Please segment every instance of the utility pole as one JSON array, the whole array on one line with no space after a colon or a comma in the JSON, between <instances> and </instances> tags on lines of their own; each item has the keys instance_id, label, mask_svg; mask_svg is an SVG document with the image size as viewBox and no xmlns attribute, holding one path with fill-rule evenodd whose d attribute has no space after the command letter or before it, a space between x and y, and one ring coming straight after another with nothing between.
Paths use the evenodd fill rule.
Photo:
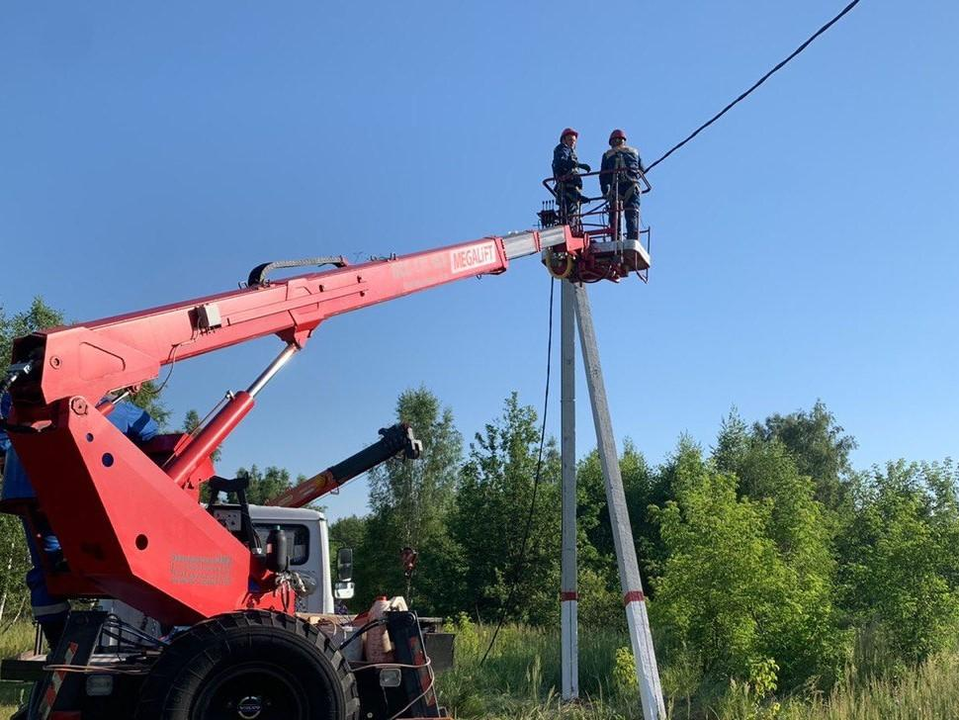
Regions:
<instances>
[{"instance_id":1,"label":"utility pole","mask_svg":"<svg viewBox=\"0 0 960 720\"><path fill-rule=\"evenodd\" d=\"M573 283L561 281L561 465L562 473L561 594L561 696L563 700L573 700L579 697L578 672L578 609L576 513L577 509L576 475L575 404L575 331L576 302Z\"/></svg>"},{"instance_id":2,"label":"utility pole","mask_svg":"<svg viewBox=\"0 0 960 720\"><path fill-rule=\"evenodd\" d=\"M605 480L606 495L632 648L639 684L644 720L659 720L667 718L645 602L619 465L619 460L609 412L590 307L585 287L566 283L573 291L588 388L592 407L599 454Z\"/></svg>"}]
</instances>

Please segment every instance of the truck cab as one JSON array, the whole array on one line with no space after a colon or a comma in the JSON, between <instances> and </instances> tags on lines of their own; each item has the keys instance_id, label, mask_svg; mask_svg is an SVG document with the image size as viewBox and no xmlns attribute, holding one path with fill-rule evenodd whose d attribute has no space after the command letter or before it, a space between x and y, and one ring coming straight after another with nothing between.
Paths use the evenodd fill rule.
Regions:
<instances>
[{"instance_id":1,"label":"truck cab","mask_svg":"<svg viewBox=\"0 0 960 720\"><path fill-rule=\"evenodd\" d=\"M316 590L306 595L296 595L296 612L334 614L334 589L331 574L331 559L327 521L323 513L315 509L249 505L251 521L263 547L267 547L272 533L279 529L285 535L290 570L299 574ZM239 517L239 507L220 506L214 510L214 517L229 529L234 530Z\"/></svg>"}]
</instances>

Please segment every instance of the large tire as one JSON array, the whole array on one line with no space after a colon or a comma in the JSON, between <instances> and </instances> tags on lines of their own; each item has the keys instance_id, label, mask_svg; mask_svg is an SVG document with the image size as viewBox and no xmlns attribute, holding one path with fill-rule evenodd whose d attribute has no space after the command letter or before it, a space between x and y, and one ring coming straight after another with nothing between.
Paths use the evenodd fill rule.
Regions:
<instances>
[{"instance_id":1,"label":"large tire","mask_svg":"<svg viewBox=\"0 0 960 720\"><path fill-rule=\"evenodd\" d=\"M262 611L244 611L217 616L196 625L175 638L157 661L144 683L135 716L139 720L355 720L360 711L355 679L346 661L327 638L306 622L286 614Z\"/></svg>"}]
</instances>

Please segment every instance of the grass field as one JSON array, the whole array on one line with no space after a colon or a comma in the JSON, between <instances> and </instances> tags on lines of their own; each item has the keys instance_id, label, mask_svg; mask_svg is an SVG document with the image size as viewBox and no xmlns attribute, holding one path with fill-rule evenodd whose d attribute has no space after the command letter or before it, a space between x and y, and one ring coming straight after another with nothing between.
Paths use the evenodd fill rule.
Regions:
<instances>
[{"instance_id":1,"label":"grass field","mask_svg":"<svg viewBox=\"0 0 960 720\"><path fill-rule=\"evenodd\" d=\"M559 645L556 633L514 626L504 628L486 664L480 667L480 659L489 642L490 630L466 623L457 626L457 668L438 677L440 697L457 718L501 720L630 720L642 718L635 688L631 686L632 665L617 656L617 650L628 644L625 637L613 631L599 632L581 631L580 648L581 703L567 705L559 701ZM693 684L689 669L662 662L661 674L670 720L949 720L958 718L958 655L954 652L937 655L918 667L894 676L862 677L853 667L832 691L758 700L740 686ZM23 623L0 633L0 656L9 657L33 645L33 626ZM0 717L8 718L29 691L29 686L0 682Z\"/></svg>"},{"instance_id":2,"label":"grass field","mask_svg":"<svg viewBox=\"0 0 960 720\"><path fill-rule=\"evenodd\" d=\"M28 622L22 622L5 626L0 631L0 658L11 657L31 648L34 642L35 632L33 624ZM8 718L28 697L31 688L31 684L0 682L0 718Z\"/></svg>"},{"instance_id":3,"label":"grass field","mask_svg":"<svg viewBox=\"0 0 960 720\"><path fill-rule=\"evenodd\" d=\"M494 720L546 720L553 717L568 720L629 720L642 718L629 655L617 662L617 649L628 645L628 639L619 633L580 630L580 694L583 702L572 705L559 702L559 640L556 633L527 628L505 627L485 665L479 663L489 641L490 630L468 624L458 627L457 668L437 679L442 700L459 719L488 718ZM843 681L828 693L809 692L788 697L756 699L740 685L696 683L689 668L662 662L660 670L670 719L675 720L699 719L714 720L949 720L958 718L958 655L954 652L934 656L924 664L896 676L862 677L850 666Z\"/></svg>"}]
</instances>

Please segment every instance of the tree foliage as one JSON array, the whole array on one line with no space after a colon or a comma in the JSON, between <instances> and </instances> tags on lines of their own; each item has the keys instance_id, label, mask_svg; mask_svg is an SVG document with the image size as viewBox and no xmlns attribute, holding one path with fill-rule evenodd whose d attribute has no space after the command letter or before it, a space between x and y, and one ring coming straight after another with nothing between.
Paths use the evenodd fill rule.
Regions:
<instances>
[{"instance_id":1,"label":"tree foliage","mask_svg":"<svg viewBox=\"0 0 960 720\"><path fill-rule=\"evenodd\" d=\"M958 630L958 472L955 462L909 463L900 459L863 473L854 470L850 456L857 444L820 400L813 407L748 423L733 410L723 421L710 451L683 435L673 455L655 467L627 440L619 461L643 581L660 650L682 662L697 683L732 679L761 693L815 683L827 686L854 651L854 637L874 639L900 662L917 662L955 643ZM375 595L405 595L420 613L452 616L465 612L483 621L495 621L504 606L509 620L539 624L557 622L560 569L560 462L554 442L547 440L538 486L535 482L541 438L537 413L513 394L504 401L502 413L475 435L466 454L451 411L425 387L404 391L397 400L396 419L409 422L425 445L421 461L393 459L370 473L370 514L342 518L330 526L332 557L341 546L355 548L356 610L364 610ZM585 627L623 623L623 612L603 476L595 450L582 457L577 468L580 622ZM26 608L21 579L28 563L19 520L0 516L0 621ZM33 330L64 323L63 315L38 297L24 311L9 316L0 307L0 357L9 358L12 340ZM262 503L292 485L285 468L253 466L236 471L250 480L249 502ZM145 383L132 398L162 423L169 417L155 383ZM419 566L405 578L399 555L404 546L419 551ZM200 416L190 410L182 426L188 432L198 427Z\"/></svg>"},{"instance_id":2,"label":"tree foliage","mask_svg":"<svg viewBox=\"0 0 960 720\"><path fill-rule=\"evenodd\" d=\"M559 585L559 456L552 444L546 448L540 471L540 484L536 486L540 436L536 412L532 407L522 406L515 392L506 400L501 418L487 424L483 433L477 433L463 468L452 526L452 534L468 563L462 566L460 603L481 618L496 619L504 606L511 619L539 622L558 616L556 597ZM515 584L516 590L510 599L510 590Z\"/></svg>"},{"instance_id":3,"label":"tree foliage","mask_svg":"<svg viewBox=\"0 0 960 720\"><path fill-rule=\"evenodd\" d=\"M581 624L594 627L625 626L625 617L622 611L622 593L617 571L614 544L606 498L605 482L598 452L594 449L578 463L577 474L578 584L579 604L578 613ZM663 545L658 529L651 516L650 506L662 504L666 499L662 473L654 472L631 441L627 439L619 459L619 466L629 513L643 585L648 594L652 591L650 578L658 573L664 559Z\"/></svg>"},{"instance_id":4,"label":"tree foliage","mask_svg":"<svg viewBox=\"0 0 960 720\"><path fill-rule=\"evenodd\" d=\"M948 461L941 463L909 463L899 461L889 463L883 468L876 467L862 478L852 522L844 529L840 541L840 594L843 604L860 626L871 628L906 661L920 660L953 641L957 635L958 592L957 571L957 468Z\"/></svg>"},{"instance_id":5,"label":"tree foliage","mask_svg":"<svg viewBox=\"0 0 960 720\"><path fill-rule=\"evenodd\" d=\"M825 644L830 635L829 595L813 592L770 533L776 502L772 498L754 499L739 493L737 476L718 471L694 448L684 448L675 461L676 498L655 512L668 553L663 575L656 581L656 595L652 607L655 617L676 643L698 648L706 675L751 680L758 667L768 671L772 663L786 670L787 682L801 681L820 669L817 661L828 653ZM803 670L791 670L794 665L804 665Z\"/></svg>"},{"instance_id":6,"label":"tree foliage","mask_svg":"<svg viewBox=\"0 0 960 720\"><path fill-rule=\"evenodd\" d=\"M413 462L394 457L369 474L371 515L367 520L364 537L359 549L356 576L358 598L368 601L377 595L405 595L418 600L426 612L441 612L449 609L449 597L438 584L455 573L449 566L457 562L456 553L450 545L447 523L457 484L462 442L449 409L441 407L439 400L425 387L401 393L396 406L396 419L410 424L423 444L422 458ZM405 546L419 551L419 563L410 577L405 577L400 560L400 552Z\"/></svg>"},{"instance_id":7,"label":"tree foliage","mask_svg":"<svg viewBox=\"0 0 960 720\"><path fill-rule=\"evenodd\" d=\"M673 456L654 468L628 440L619 463L639 560L658 643L668 657L682 657L692 676L719 683L730 677L761 694L815 683L828 687L854 652L854 637L876 636L907 662L924 658L949 644L957 632L957 469L951 462L928 464L894 463L866 474L853 471L849 455L855 444L821 402L811 408L749 424L733 411L723 422L710 452L683 435ZM457 472L430 544L430 583L422 567L413 598L418 609L453 615L461 611L484 621L495 621L516 579L516 599L508 605L508 619L537 624L555 624L558 612L560 515L559 460L552 440L547 449L524 562L517 563L532 497L539 438L537 415L514 395L506 400L502 413L475 436L464 459L441 465ZM593 450L578 463L579 615L583 627L622 624L622 603L599 457ZM342 535L364 546L356 561L368 595L401 591L394 539L416 484L408 479L409 468L395 468L377 481L371 515L346 521Z\"/></svg>"},{"instance_id":8,"label":"tree foliage","mask_svg":"<svg viewBox=\"0 0 960 720\"><path fill-rule=\"evenodd\" d=\"M818 400L810 411L799 410L787 415L773 414L762 423L755 423L753 436L766 441L779 441L794 460L801 475L810 477L814 482L816 490L816 499L829 509L836 510L846 501L849 484L846 480L851 470L850 454L857 446L855 439L847 435L823 402Z\"/></svg>"},{"instance_id":9,"label":"tree foliage","mask_svg":"<svg viewBox=\"0 0 960 720\"><path fill-rule=\"evenodd\" d=\"M262 471L255 463L249 469L241 467L236 472L236 478L247 478L249 483L246 493L247 501L251 504L264 504L272 498L291 487L291 478L288 470L274 466L269 466Z\"/></svg>"},{"instance_id":10,"label":"tree foliage","mask_svg":"<svg viewBox=\"0 0 960 720\"><path fill-rule=\"evenodd\" d=\"M63 313L47 304L40 296L36 296L26 310L8 316L4 308L0 305L0 356L3 360L4 368L11 358L13 341L17 338L27 335L37 330L63 325L65 321Z\"/></svg>"},{"instance_id":11,"label":"tree foliage","mask_svg":"<svg viewBox=\"0 0 960 720\"><path fill-rule=\"evenodd\" d=\"M181 428L184 433L191 434L200 427L201 419L198 412L194 409L189 409L186 414ZM219 461L222 456L222 449L218 446L210 455L211 460L215 463Z\"/></svg>"}]
</instances>

